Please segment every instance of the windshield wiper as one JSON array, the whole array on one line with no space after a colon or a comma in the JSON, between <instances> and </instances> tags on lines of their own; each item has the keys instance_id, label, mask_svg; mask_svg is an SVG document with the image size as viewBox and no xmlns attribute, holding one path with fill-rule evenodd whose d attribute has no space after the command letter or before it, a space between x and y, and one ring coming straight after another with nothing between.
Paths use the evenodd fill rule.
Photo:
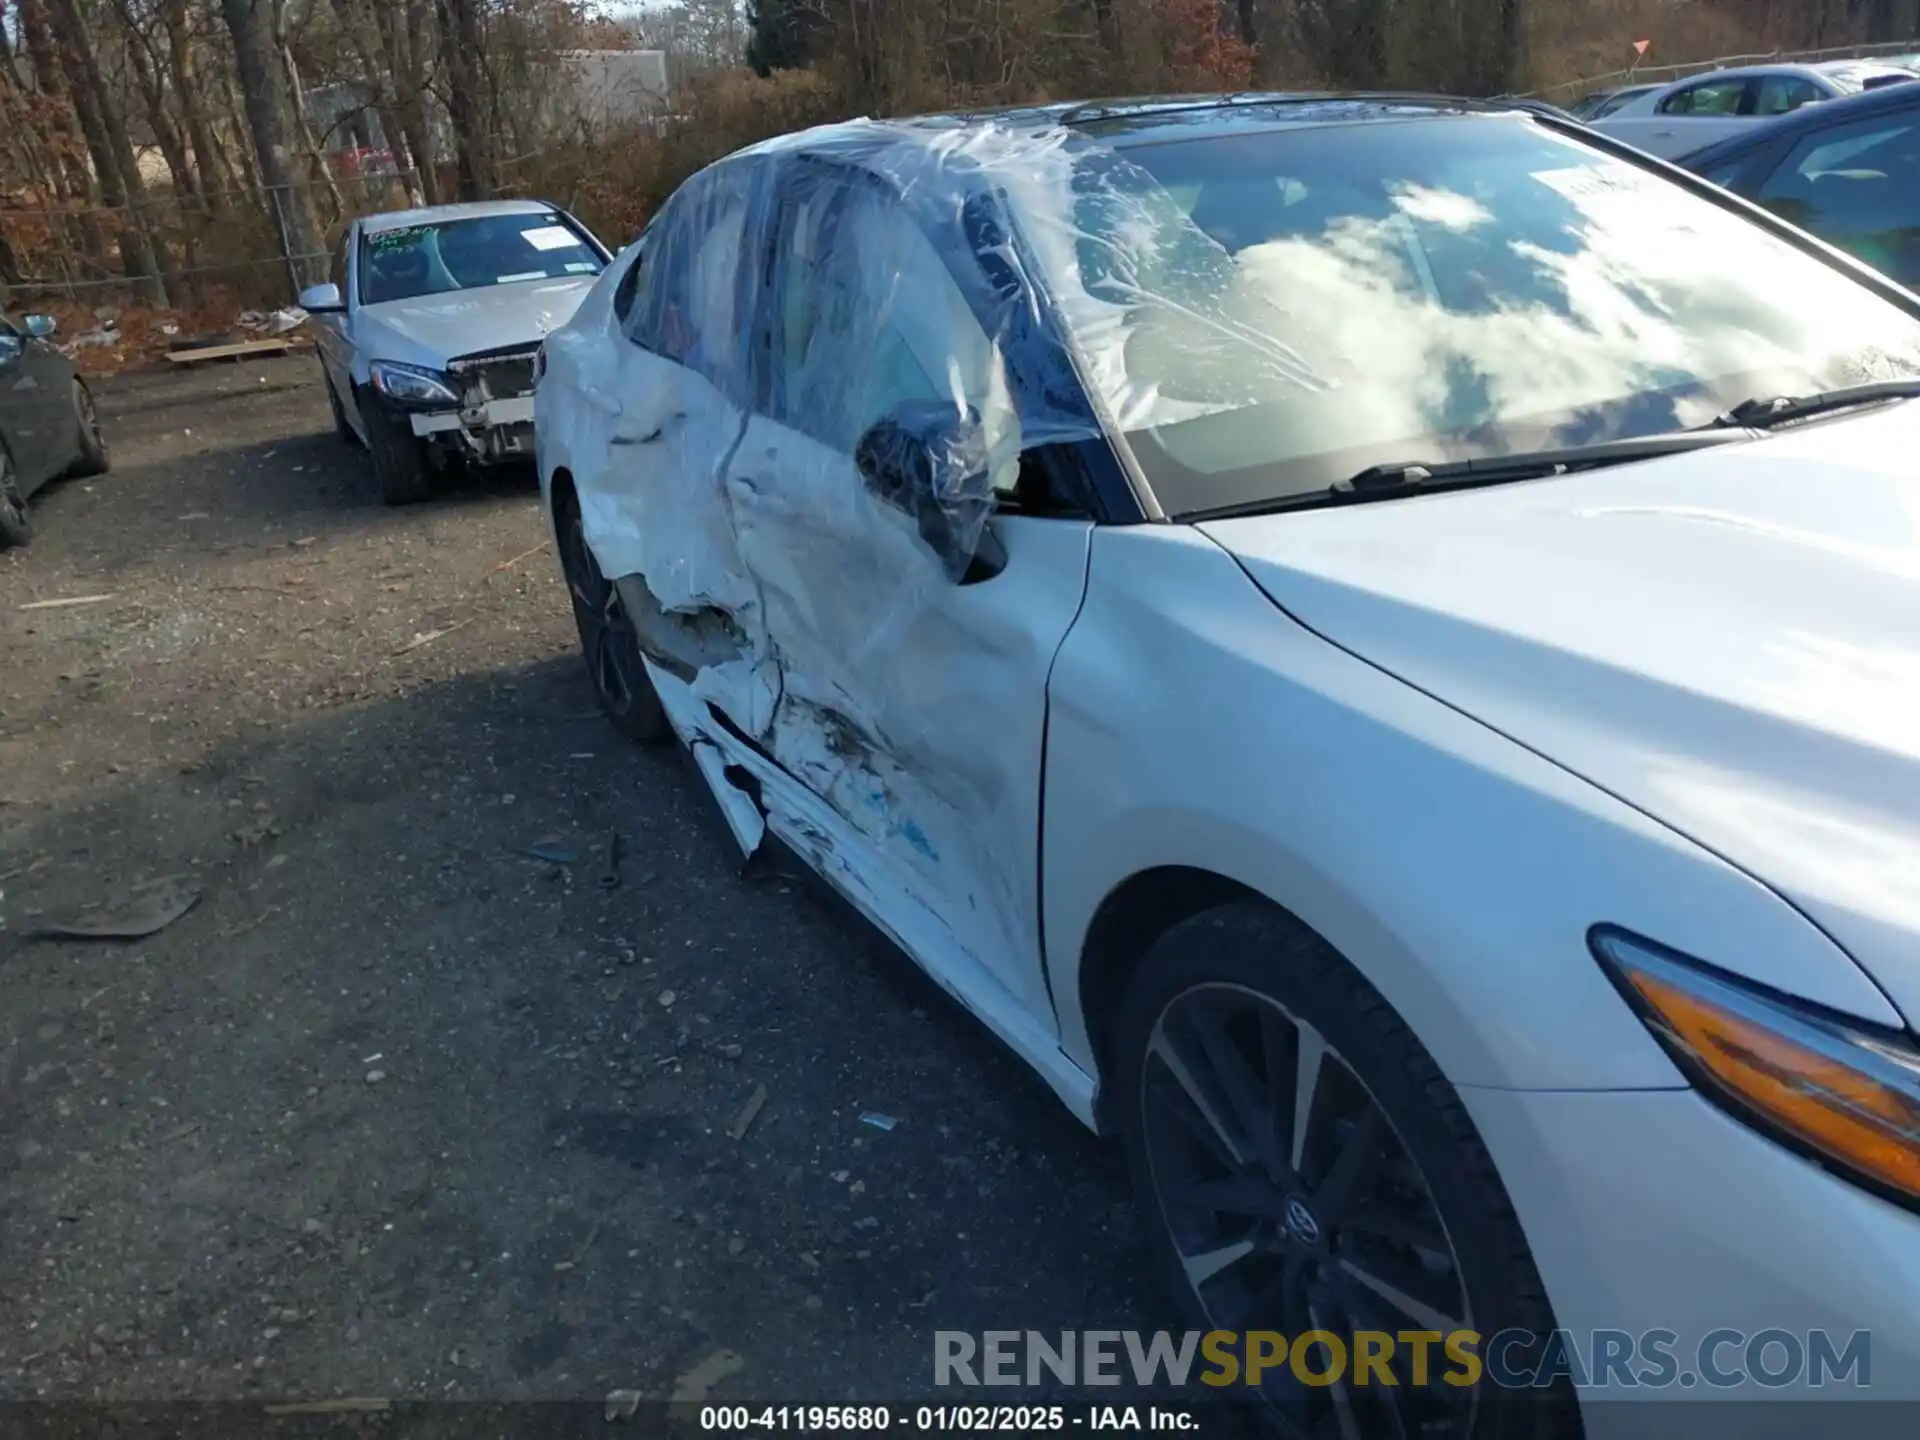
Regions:
<instances>
[{"instance_id":1,"label":"windshield wiper","mask_svg":"<svg viewBox=\"0 0 1920 1440\"><path fill-rule=\"evenodd\" d=\"M1885 401L1920 397L1920 377L1865 383L1805 396L1754 397L1734 406L1724 415L1709 423L1712 429L1762 429L1832 411Z\"/></svg>"},{"instance_id":2,"label":"windshield wiper","mask_svg":"<svg viewBox=\"0 0 1920 1440\"><path fill-rule=\"evenodd\" d=\"M1191 522L1369 501L1422 492L1450 490L1509 481L1548 477L1732 443L1751 438L1743 431L1729 428L1685 431L1596 442L1587 445L1453 461L1392 462L1370 466L1322 490L1219 507L1176 517Z\"/></svg>"}]
</instances>

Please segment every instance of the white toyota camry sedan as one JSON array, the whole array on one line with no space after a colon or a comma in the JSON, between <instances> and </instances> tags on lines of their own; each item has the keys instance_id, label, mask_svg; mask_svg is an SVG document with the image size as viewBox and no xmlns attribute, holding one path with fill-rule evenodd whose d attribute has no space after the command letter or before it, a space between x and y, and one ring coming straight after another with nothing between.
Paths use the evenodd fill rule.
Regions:
<instances>
[{"instance_id":1,"label":"white toyota camry sedan","mask_svg":"<svg viewBox=\"0 0 1920 1440\"><path fill-rule=\"evenodd\" d=\"M1636 1434L1669 1409L1608 1401L1920 1394L1920 404L1920 300L1703 181L1533 113L1410 98L1254 96L837 125L743 151L689 180L544 346L535 400L539 467L594 686L622 730L687 746L742 848L797 854L1028 1062L1086 1124L1122 1135L1157 1252L1193 1329L1329 1334L1354 1355L1384 1342L1402 1383L1292 1364L1256 1387L1280 1425L1310 1435L1591 1435L1625 1411ZM1468 1337L1480 1384L1411 1364L1419 1333ZM1765 1412L1804 1433L1833 1433L1793 1406Z\"/></svg>"}]
</instances>

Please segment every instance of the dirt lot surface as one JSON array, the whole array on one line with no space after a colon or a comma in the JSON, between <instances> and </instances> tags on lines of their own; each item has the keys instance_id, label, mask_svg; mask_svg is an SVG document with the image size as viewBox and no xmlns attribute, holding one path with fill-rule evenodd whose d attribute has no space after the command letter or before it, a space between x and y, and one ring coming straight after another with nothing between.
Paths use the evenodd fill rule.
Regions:
<instances>
[{"instance_id":1,"label":"dirt lot surface","mask_svg":"<svg viewBox=\"0 0 1920 1440\"><path fill-rule=\"evenodd\" d=\"M1161 1319L1119 1160L910 966L784 876L746 879L696 777L672 755L623 745L594 710L530 474L502 476L408 511L382 507L363 459L335 438L311 359L103 382L100 400L117 461L112 475L43 492L32 548L0 555L0 1398L598 1397L619 1386L658 1396L720 1349L740 1357L714 1396L797 1401L931 1396L934 1329L1147 1327ZM132 943L31 939L28 932L164 879L201 891L197 906L155 937ZM759 1085L770 1097L742 1140L727 1132ZM625 839L617 886L602 884L613 832ZM99 603L26 610L35 601L96 595ZM574 863L529 858L544 843Z\"/></svg>"}]
</instances>

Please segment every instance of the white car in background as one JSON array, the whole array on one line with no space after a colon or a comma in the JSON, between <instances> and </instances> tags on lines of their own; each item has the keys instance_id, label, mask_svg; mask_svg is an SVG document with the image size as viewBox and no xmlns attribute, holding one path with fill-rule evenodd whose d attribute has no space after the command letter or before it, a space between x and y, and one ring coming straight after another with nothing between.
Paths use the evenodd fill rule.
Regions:
<instances>
[{"instance_id":1,"label":"white car in background","mask_svg":"<svg viewBox=\"0 0 1920 1440\"><path fill-rule=\"evenodd\" d=\"M1588 122L1593 128L1662 158L1674 159L1805 105L1856 94L1885 84L1913 82L1915 74L1899 66L1871 61L1844 60L1809 64L1782 64L1732 68L1699 74L1638 94Z\"/></svg>"},{"instance_id":2,"label":"white car in background","mask_svg":"<svg viewBox=\"0 0 1920 1440\"><path fill-rule=\"evenodd\" d=\"M1757 1406L1704 1431L1701 1406L1604 1403L1703 1394L1747 1400L1920 1393L1920 479L1920 299L1750 205L1568 125L1490 103L1245 95L839 125L744 150L687 181L545 347L536 397L539 472L593 687L627 735L685 744L743 852L798 855L1029 1063L1083 1122L1123 1135L1154 1253L1191 1328L1336 1335L1517 1331L1529 1344L1488 1356L1541 1388L1455 1387L1396 1351L1392 1384L1310 1386L1281 1370L1259 1394L1298 1436L1593 1437L1607 1411L1626 1433L1758 1434ZM1872 1334L1868 1377L1725 1345L1728 1334ZM1590 1366L1595 1333L1668 1338L1675 1369L1635 1387ZM1582 1349L1579 1372L1527 1371L1558 1326ZM1859 1433L1801 1406L1798 1432Z\"/></svg>"},{"instance_id":3,"label":"white car in background","mask_svg":"<svg viewBox=\"0 0 1920 1440\"><path fill-rule=\"evenodd\" d=\"M489 465L531 457L533 357L547 333L567 320L611 255L580 221L545 202L515 200L448 205L374 215L352 222L333 253L330 281L304 289L298 301L312 316L334 422L344 439L367 447L383 496L390 505L427 499L437 474L454 464Z\"/></svg>"}]
</instances>

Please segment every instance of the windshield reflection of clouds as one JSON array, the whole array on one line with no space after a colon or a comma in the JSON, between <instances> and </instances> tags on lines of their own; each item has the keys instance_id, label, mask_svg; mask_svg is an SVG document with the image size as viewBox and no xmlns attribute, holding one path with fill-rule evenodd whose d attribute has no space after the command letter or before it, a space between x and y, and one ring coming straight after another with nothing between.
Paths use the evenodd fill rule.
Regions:
<instances>
[{"instance_id":1,"label":"windshield reflection of clouds","mask_svg":"<svg viewBox=\"0 0 1920 1440\"><path fill-rule=\"evenodd\" d=\"M1864 288L1742 219L1668 182L1559 139L1522 131L1519 144L1493 144L1452 164L1431 144L1394 167L1391 147L1311 170L1311 132L1244 172L1200 161L1183 185L1181 152L1208 150L1209 141L1166 148L1167 160L1095 151L1074 169L1073 243L1038 247L1051 262L1092 381L1123 432L1146 432L1180 466L1209 473L1414 440L1409 459L1591 441L1703 423L1752 393L1802 392L1920 370L1920 325Z\"/></svg>"}]
</instances>

